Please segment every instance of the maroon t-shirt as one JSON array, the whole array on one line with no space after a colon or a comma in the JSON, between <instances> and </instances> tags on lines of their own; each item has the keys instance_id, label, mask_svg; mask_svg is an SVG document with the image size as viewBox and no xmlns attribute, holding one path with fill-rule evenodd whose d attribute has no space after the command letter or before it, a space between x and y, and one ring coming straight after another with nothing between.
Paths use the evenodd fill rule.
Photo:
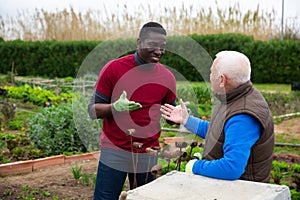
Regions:
<instances>
[{"instance_id":1,"label":"maroon t-shirt","mask_svg":"<svg viewBox=\"0 0 300 200\"><path fill-rule=\"evenodd\" d=\"M165 103L172 104L176 98L176 80L172 73L165 67L159 63L149 69L142 66L137 66L134 60L134 54L132 54L127 56L111 61L101 70L100 75L95 87L97 91L106 96L111 98L111 102L115 102L119 98L123 91L127 91L127 97L130 101L134 101L141 104L142 108L132 111L114 112L113 117L104 118L103 123L102 134L100 135L101 147L120 149L128 151L131 151L131 145L130 136L126 135L126 130L131 129L137 130L133 137L133 142L139 142L143 144L143 149L135 151L144 152L146 147L159 146L158 137L159 139L161 129L160 124L160 106Z\"/></svg>"}]
</instances>

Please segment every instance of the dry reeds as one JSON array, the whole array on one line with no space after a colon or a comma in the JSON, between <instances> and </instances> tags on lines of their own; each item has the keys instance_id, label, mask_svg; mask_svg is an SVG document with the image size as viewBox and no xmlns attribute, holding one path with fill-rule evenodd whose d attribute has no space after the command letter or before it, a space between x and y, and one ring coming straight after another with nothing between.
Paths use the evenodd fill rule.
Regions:
<instances>
[{"instance_id":1,"label":"dry reeds","mask_svg":"<svg viewBox=\"0 0 300 200\"><path fill-rule=\"evenodd\" d=\"M268 13L262 11L259 7L254 11L241 12L239 4L232 6L225 10L219 8L206 10L201 7L185 6L183 3L180 8L172 7L160 7L155 10L148 5L139 5L136 11L129 11L126 5L117 6L120 8L119 14L109 12L103 4L103 10L89 10L84 13L76 13L72 7L61 11L51 12L42 9L40 10L36 9L34 13L21 12L15 17L4 18L0 16L0 36L5 40L13 40L17 39L34 41L39 40L50 40L54 39L58 41L93 40L106 40L117 34L127 32L122 37L136 37L136 35L130 35L130 30L137 29L146 21L153 20L160 22L169 30L175 31L172 33L185 35L190 34L240 33L248 35L253 35L255 39L267 40L271 37L275 38L279 38L280 32L280 28L275 25L275 11ZM295 39L297 31L296 27L291 27L285 26L285 36L289 39ZM196 15L191 15L191 13L196 13Z\"/></svg>"}]
</instances>

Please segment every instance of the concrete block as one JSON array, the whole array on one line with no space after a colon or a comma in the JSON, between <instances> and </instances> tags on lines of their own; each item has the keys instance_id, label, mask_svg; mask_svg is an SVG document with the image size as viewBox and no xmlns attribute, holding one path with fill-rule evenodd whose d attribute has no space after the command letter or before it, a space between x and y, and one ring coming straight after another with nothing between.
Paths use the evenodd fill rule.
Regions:
<instances>
[{"instance_id":1,"label":"concrete block","mask_svg":"<svg viewBox=\"0 0 300 200\"><path fill-rule=\"evenodd\" d=\"M160 177L152 182L127 192L127 200L197 200L263 200L289 200L291 199L289 187L279 185L240 180L230 181L215 179L202 176L185 173L184 172L172 171L165 175Z\"/></svg>"}]
</instances>

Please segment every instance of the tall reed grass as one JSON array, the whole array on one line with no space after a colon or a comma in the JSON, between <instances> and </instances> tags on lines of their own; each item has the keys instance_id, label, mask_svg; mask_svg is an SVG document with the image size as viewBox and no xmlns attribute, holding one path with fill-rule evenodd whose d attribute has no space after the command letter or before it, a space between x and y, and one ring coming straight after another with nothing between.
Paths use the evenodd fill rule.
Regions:
<instances>
[{"instance_id":1,"label":"tall reed grass","mask_svg":"<svg viewBox=\"0 0 300 200\"><path fill-rule=\"evenodd\" d=\"M128 7L124 4L119 6L120 10L118 14L109 12L107 8L103 4L103 10L89 10L85 12L76 12L72 7L60 11L50 12L43 9L36 9L34 13L29 13L25 11L20 11L16 17L6 17L0 16L0 36L5 40L13 40L17 39L34 41L39 40L50 40L54 39L58 41L93 40L107 40L114 34L129 31L133 29L138 29L145 21L152 20L160 22L169 30L174 30L174 33L185 35L190 34L240 33L248 35L253 35L255 39L266 40L273 38L279 38L280 34L280 27L275 24L275 11L269 12L264 12L258 5L256 10L252 11L242 12L238 3L226 9L218 8L210 8L206 10L202 7L186 6L183 3L180 8L172 7L160 7L155 10L149 5L140 5L135 11L129 11ZM299 39L297 35L298 32L294 22L285 27L285 39ZM127 34L126 37L136 37ZM197 13L193 15L190 13Z\"/></svg>"}]
</instances>

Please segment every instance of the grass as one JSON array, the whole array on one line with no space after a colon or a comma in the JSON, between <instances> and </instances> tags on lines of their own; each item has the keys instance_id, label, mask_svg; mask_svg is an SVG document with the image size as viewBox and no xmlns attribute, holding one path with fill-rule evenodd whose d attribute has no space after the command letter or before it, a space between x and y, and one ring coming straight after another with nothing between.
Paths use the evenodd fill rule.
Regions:
<instances>
[{"instance_id":1,"label":"grass","mask_svg":"<svg viewBox=\"0 0 300 200\"><path fill-rule=\"evenodd\" d=\"M277 13L274 11L268 12L261 10L258 4L256 10L242 11L238 3L231 6L226 10L219 7L216 0L217 5L208 9L195 5L187 7L183 3L180 8L161 6L154 9L150 3L137 6L136 10L129 10L126 4L119 5L118 14L110 13L104 4L102 10L89 10L85 12L76 12L72 7L61 11L51 12L41 9L36 9L34 13L29 13L26 11L20 11L16 17L0 16L0 36L5 40L13 40L17 39L34 41L39 40L52 40L63 41L86 40L104 40L111 39L113 33L118 33L118 37L135 37L137 36L129 33L130 30L138 30L147 18L161 23L169 30L173 30L171 34L204 34L227 33L241 33L247 35L252 35L256 39L265 40L269 40L270 36L274 39L280 39L280 28L275 21ZM297 35L297 18L288 25L286 24L284 35L284 39L299 39Z\"/></svg>"},{"instance_id":2,"label":"grass","mask_svg":"<svg viewBox=\"0 0 300 200\"><path fill-rule=\"evenodd\" d=\"M253 83L253 86L259 90L262 91L268 91L285 92L290 92L291 90L291 85L289 84L273 84L275 83L270 84L266 83L266 84L257 83ZM210 83L208 82L183 82L179 81L178 80L177 85L182 86L180 85L190 84L192 86L201 86L210 87Z\"/></svg>"},{"instance_id":3,"label":"grass","mask_svg":"<svg viewBox=\"0 0 300 200\"><path fill-rule=\"evenodd\" d=\"M254 84L256 83L252 84L260 91L268 91L285 92L290 92L291 90L291 85L287 84Z\"/></svg>"}]
</instances>

